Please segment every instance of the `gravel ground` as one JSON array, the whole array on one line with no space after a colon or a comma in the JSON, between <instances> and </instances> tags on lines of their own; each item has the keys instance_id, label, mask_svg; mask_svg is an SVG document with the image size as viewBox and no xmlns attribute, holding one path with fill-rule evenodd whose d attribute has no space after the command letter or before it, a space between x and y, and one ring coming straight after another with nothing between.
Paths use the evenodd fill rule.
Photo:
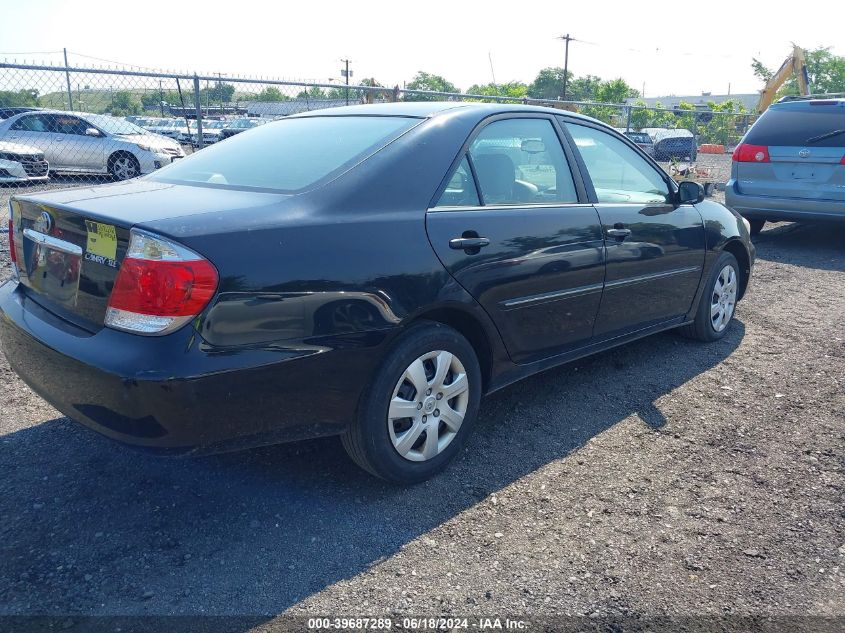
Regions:
<instances>
[{"instance_id":1,"label":"gravel ground","mask_svg":"<svg viewBox=\"0 0 845 633\"><path fill-rule=\"evenodd\" d=\"M667 333L545 373L487 398L465 455L440 478L405 490L373 480L351 464L334 438L198 459L156 458L125 448L70 422L35 395L0 361L0 615L48 615L251 614L268 623L281 613L397 615L611 614L644 617L660 615L845 615L845 512L843 508L845 437L845 227L771 226L757 238L758 260L752 286L726 339L707 346ZM0 279L10 274L5 235L0 240ZM9 189L0 189L0 213L5 213Z\"/></svg>"}]
</instances>

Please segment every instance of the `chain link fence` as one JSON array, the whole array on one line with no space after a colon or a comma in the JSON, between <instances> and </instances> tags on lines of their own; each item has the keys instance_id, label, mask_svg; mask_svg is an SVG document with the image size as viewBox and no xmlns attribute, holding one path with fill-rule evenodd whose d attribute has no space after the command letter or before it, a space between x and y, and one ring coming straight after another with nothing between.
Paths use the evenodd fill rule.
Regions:
<instances>
[{"instance_id":1,"label":"chain link fence","mask_svg":"<svg viewBox=\"0 0 845 633\"><path fill-rule=\"evenodd\" d=\"M737 143L755 117L747 112L653 108L635 105L560 101L410 90L378 85L375 80L366 80L359 85L302 82L220 75L194 75L107 68L0 63L0 183L57 180L61 181L130 178L150 172L184 156L262 123L298 113L353 104L404 101L475 101L542 105L587 114L630 134L643 131L653 143L652 152L660 150L659 136L692 138L693 148L706 143L728 148Z\"/></svg>"}]
</instances>

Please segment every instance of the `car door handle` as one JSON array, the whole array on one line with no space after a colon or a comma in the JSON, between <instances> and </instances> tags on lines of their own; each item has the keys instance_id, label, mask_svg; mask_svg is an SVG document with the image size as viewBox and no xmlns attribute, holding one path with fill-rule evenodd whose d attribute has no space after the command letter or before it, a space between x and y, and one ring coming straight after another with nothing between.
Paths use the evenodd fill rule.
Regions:
<instances>
[{"instance_id":1,"label":"car door handle","mask_svg":"<svg viewBox=\"0 0 845 633\"><path fill-rule=\"evenodd\" d=\"M485 237L462 237L460 238L454 238L449 241L449 245L451 249L458 250L474 249L484 247L490 244L490 240Z\"/></svg>"},{"instance_id":2,"label":"car door handle","mask_svg":"<svg viewBox=\"0 0 845 633\"><path fill-rule=\"evenodd\" d=\"M631 235L631 230L623 228L611 228L606 230L606 234L610 237L615 238L619 240L623 240L627 237Z\"/></svg>"}]
</instances>

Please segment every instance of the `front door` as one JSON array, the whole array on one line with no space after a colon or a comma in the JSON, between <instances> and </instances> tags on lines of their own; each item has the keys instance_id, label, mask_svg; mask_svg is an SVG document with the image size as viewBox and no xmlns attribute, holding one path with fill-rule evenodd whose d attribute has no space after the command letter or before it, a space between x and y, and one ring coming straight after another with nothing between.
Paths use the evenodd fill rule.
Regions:
<instances>
[{"instance_id":1,"label":"front door","mask_svg":"<svg viewBox=\"0 0 845 633\"><path fill-rule=\"evenodd\" d=\"M566 128L572 137L591 181L607 247L607 270L603 295L595 329L596 339L609 338L682 317L690 310L701 278L705 254L705 236L702 217L692 204L674 206L674 191L669 184L667 175L654 166L626 141L596 126L564 120Z\"/></svg>"},{"instance_id":2,"label":"front door","mask_svg":"<svg viewBox=\"0 0 845 633\"><path fill-rule=\"evenodd\" d=\"M494 321L514 362L529 362L589 343L601 296L604 273L604 245L597 210L580 195L566 155L551 119L543 117L498 118L488 123L475 136L437 204L427 214L427 232L436 253L455 279L478 301Z\"/></svg>"}]
</instances>

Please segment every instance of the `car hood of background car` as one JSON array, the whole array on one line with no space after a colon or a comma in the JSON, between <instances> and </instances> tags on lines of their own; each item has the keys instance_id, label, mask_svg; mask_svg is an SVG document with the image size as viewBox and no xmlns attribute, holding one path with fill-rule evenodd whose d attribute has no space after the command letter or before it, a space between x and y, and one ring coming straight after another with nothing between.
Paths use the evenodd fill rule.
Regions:
<instances>
[{"instance_id":1,"label":"car hood of background car","mask_svg":"<svg viewBox=\"0 0 845 633\"><path fill-rule=\"evenodd\" d=\"M0 152L7 152L21 154L42 154L42 151L34 147L21 144L3 141L0 141Z\"/></svg>"},{"instance_id":2,"label":"car hood of background car","mask_svg":"<svg viewBox=\"0 0 845 633\"><path fill-rule=\"evenodd\" d=\"M270 221L280 222L280 217L289 218L297 216L284 202L294 197L286 194L249 191L194 185L181 185L140 179L126 182L94 187L45 192L18 197L48 207L54 207L80 213L90 218L126 227L141 225L162 230L174 236L215 232L234 225L243 230L265 225ZM199 215L205 215L203 221L188 220ZM151 226L166 220L166 228L161 225ZM212 219L221 217L228 218L222 221Z\"/></svg>"},{"instance_id":3,"label":"car hood of background car","mask_svg":"<svg viewBox=\"0 0 845 633\"><path fill-rule=\"evenodd\" d=\"M171 148L178 147L172 139L156 134L139 134L135 135L116 135L116 138L131 143L145 145L156 148L162 148L169 147Z\"/></svg>"}]
</instances>

